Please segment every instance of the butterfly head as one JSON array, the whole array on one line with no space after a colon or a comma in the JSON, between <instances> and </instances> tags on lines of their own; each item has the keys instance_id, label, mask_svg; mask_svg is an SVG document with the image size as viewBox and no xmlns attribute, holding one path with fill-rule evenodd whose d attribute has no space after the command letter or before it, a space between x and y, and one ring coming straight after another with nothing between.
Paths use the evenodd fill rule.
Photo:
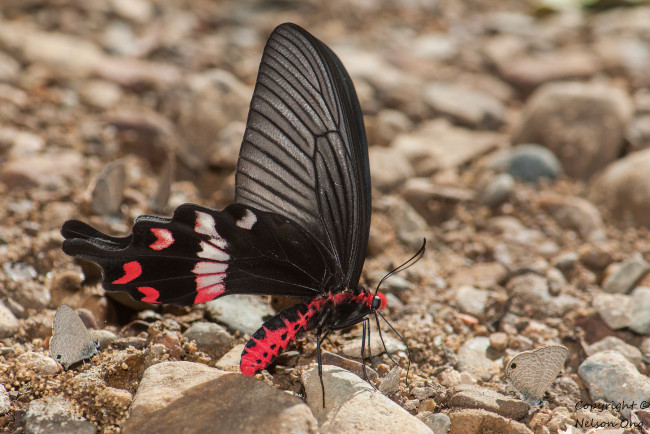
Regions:
<instances>
[{"instance_id":1,"label":"butterfly head","mask_svg":"<svg viewBox=\"0 0 650 434\"><path fill-rule=\"evenodd\" d=\"M382 293L378 292L374 294L372 301L371 308L373 312L375 311L384 309L386 307L387 303L386 297Z\"/></svg>"}]
</instances>

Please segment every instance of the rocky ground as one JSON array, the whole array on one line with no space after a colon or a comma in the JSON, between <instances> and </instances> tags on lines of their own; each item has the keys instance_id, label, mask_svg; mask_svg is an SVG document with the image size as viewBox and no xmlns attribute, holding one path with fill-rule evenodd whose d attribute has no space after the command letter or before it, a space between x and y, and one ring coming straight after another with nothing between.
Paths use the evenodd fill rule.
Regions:
<instances>
[{"instance_id":1,"label":"rocky ground","mask_svg":"<svg viewBox=\"0 0 650 434\"><path fill-rule=\"evenodd\" d=\"M650 400L650 236L650 6L555 10L530 2L386 1L280 1L62 0L3 0L0 4L0 380L0 424L4 430L30 432L188 432L208 430L227 432L582 432L598 425L624 428L650 418L641 408ZM270 370L250 379L237 373L242 345L278 305L262 297L230 297L190 308L154 308L103 294L97 268L76 262L61 252L60 224L77 217L113 234L126 234L138 214L168 215L177 204L192 202L220 208L232 202L236 159L263 44L272 28L286 20L300 24L329 45L339 55L354 80L366 121L373 186L373 215L369 251L362 280L371 286L428 240L424 259L385 283L389 321L406 340L410 353L388 327L383 327L387 348L402 368L397 370L373 335L373 388L359 377L360 326L331 336L325 344L325 410L315 367L314 335L303 336ZM527 405L505 385L504 359L544 344L563 344L570 350L566 366L538 407ZM64 372L48 353L54 310L63 302L76 308L100 345L100 354Z\"/></svg>"}]
</instances>

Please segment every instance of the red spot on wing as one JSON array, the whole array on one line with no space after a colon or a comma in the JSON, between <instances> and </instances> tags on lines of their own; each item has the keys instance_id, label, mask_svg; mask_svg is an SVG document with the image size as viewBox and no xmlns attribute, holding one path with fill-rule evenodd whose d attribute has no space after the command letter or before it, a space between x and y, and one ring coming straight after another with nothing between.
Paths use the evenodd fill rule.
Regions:
<instances>
[{"instance_id":1,"label":"red spot on wing","mask_svg":"<svg viewBox=\"0 0 650 434\"><path fill-rule=\"evenodd\" d=\"M202 303L213 300L221 295L225 292L225 286L222 282L221 283L210 286L197 289L197 294L194 301L194 304Z\"/></svg>"},{"instance_id":2,"label":"red spot on wing","mask_svg":"<svg viewBox=\"0 0 650 434\"><path fill-rule=\"evenodd\" d=\"M140 276L142 272L142 268L138 261L133 261L124 264L123 267L125 273L124 276L112 282L114 284L125 284L130 282Z\"/></svg>"},{"instance_id":3,"label":"red spot on wing","mask_svg":"<svg viewBox=\"0 0 650 434\"><path fill-rule=\"evenodd\" d=\"M150 287L137 287L138 291L145 295L141 300L141 301L149 303L160 303L158 300L159 294L160 296L159 291L154 288Z\"/></svg>"},{"instance_id":4,"label":"red spot on wing","mask_svg":"<svg viewBox=\"0 0 650 434\"><path fill-rule=\"evenodd\" d=\"M151 249L160 251L170 246L174 243L174 239L172 233L168 229L156 228L151 228L151 231L156 237L158 239L149 246Z\"/></svg>"}]
</instances>

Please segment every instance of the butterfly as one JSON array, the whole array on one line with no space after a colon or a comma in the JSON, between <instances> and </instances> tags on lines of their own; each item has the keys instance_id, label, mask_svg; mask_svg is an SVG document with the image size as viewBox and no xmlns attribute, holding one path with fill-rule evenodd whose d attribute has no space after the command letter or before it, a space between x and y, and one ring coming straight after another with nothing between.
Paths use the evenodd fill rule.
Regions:
<instances>
[{"instance_id":1,"label":"butterfly","mask_svg":"<svg viewBox=\"0 0 650 434\"><path fill-rule=\"evenodd\" d=\"M51 356L67 370L71 366L83 360L93 357L97 352L97 343L93 341L86 327L77 313L69 306L63 304L57 309L53 323L53 334L49 344Z\"/></svg>"},{"instance_id":2,"label":"butterfly","mask_svg":"<svg viewBox=\"0 0 650 434\"><path fill-rule=\"evenodd\" d=\"M523 400L530 405L537 405L558 375L564 366L568 353L568 349L561 345L546 345L533 350L525 351L516 354L509 362L506 367L505 372L506 377L512 384Z\"/></svg>"},{"instance_id":3,"label":"butterfly","mask_svg":"<svg viewBox=\"0 0 650 434\"><path fill-rule=\"evenodd\" d=\"M251 103L235 176L236 186L234 203L220 211L193 204L179 205L171 219L143 215L136 219L131 234L125 237L109 236L78 220L67 221L62 227L63 251L72 256L97 263L103 269L103 287L108 291L121 291L142 302L187 305L205 302L233 294L273 295L298 297L304 301L284 310L264 323L251 337L242 353L240 368L244 375L251 376L269 366L287 346L305 331L316 330L319 354L321 340L327 333L357 324L386 306L386 297L359 285L367 248L371 215L371 186L366 135L360 107L352 81L341 62L331 49L299 26L286 22L272 32L265 46Z\"/></svg>"}]
</instances>

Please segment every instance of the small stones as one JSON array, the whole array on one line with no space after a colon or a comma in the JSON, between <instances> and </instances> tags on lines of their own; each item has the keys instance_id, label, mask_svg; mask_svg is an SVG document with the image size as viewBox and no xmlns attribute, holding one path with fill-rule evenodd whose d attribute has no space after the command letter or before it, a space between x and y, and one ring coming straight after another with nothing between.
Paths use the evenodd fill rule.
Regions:
<instances>
[{"instance_id":1,"label":"small stones","mask_svg":"<svg viewBox=\"0 0 650 434\"><path fill-rule=\"evenodd\" d=\"M627 294L634 286L650 269L650 265L640 257L635 257L619 264L612 264L606 271L606 277L602 285L603 290L608 293L619 294Z\"/></svg>"},{"instance_id":2,"label":"small stones","mask_svg":"<svg viewBox=\"0 0 650 434\"><path fill-rule=\"evenodd\" d=\"M323 365L331 365L340 367L355 374L361 378L364 378L364 373L370 381L375 382L378 378L377 372L369 366L367 366L367 362L361 363L351 359L337 355L328 351L323 351L321 355L321 360ZM398 378L398 384L399 382L399 376Z\"/></svg>"},{"instance_id":3,"label":"small stones","mask_svg":"<svg viewBox=\"0 0 650 434\"><path fill-rule=\"evenodd\" d=\"M503 125L505 113L505 108L499 100L487 94L450 83L435 82L428 85L424 90L424 99L434 111L450 118L457 123L476 129L488 129L495 130Z\"/></svg>"},{"instance_id":4,"label":"small stones","mask_svg":"<svg viewBox=\"0 0 650 434\"><path fill-rule=\"evenodd\" d=\"M489 207L496 207L506 201L514 187L514 179L512 175L508 173L503 173L492 177L479 193L478 198L478 202Z\"/></svg>"},{"instance_id":5,"label":"small stones","mask_svg":"<svg viewBox=\"0 0 650 434\"><path fill-rule=\"evenodd\" d=\"M388 396L389 396L397 392L400 382L402 369L398 366L396 366L383 378L379 387L379 391Z\"/></svg>"},{"instance_id":6,"label":"small stones","mask_svg":"<svg viewBox=\"0 0 650 434\"><path fill-rule=\"evenodd\" d=\"M258 297L247 295L232 295L232 296L220 298L209 302L205 304L207 312L211 318L222 323L235 330L252 335L260 326L264 322L263 318L273 314L269 306L261 301Z\"/></svg>"},{"instance_id":7,"label":"small stones","mask_svg":"<svg viewBox=\"0 0 650 434\"><path fill-rule=\"evenodd\" d=\"M630 317L630 313L632 309L632 298L623 294L617 294L599 293L594 296L592 304L594 308L609 327L616 330L629 327L631 318Z\"/></svg>"},{"instance_id":8,"label":"small stones","mask_svg":"<svg viewBox=\"0 0 650 434\"><path fill-rule=\"evenodd\" d=\"M487 357L487 353L490 343L490 338L478 336L470 339L464 343L458 351L459 362L458 366L461 371L465 371L480 379L487 381L499 372L499 365L494 361Z\"/></svg>"},{"instance_id":9,"label":"small stones","mask_svg":"<svg viewBox=\"0 0 650 434\"><path fill-rule=\"evenodd\" d=\"M320 432L326 433L343 432L397 432L430 433L430 429L422 422L382 394L376 393L372 387L355 375L337 367L329 366L323 366L323 380L325 388L325 407L323 408L323 398L317 368L313 368L303 373L302 378L306 393L306 401L318 421Z\"/></svg>"},{"instance_id":10,"label":"small stones","mask_svg":"<svg viewBox=\"0 0 650 434\"><path fill-rule=\"evenodd\" d=\"M70 402L66 400L63 396L57 395L34 400L30 402L25 418L25 433L35 433L63 432L73 434L94 434L97 430L96 426L90 422L74 415L74 411Z\"/></svg>"},{"instance_id":11,"label":"small stones","mask_svg":"<svg viewBox=\"0 0 650 434\"><path fill-rule=\"evenodd\" d=\"M228 352L232 346L232 338L228 332L221 326L217 324L208 322L195 322L183 335L186 339L195 341L199 350L207 353L214 359L218 359Z\"/></svg>"},{"instance_id":12,"label":"small stones","mask_svg":"<svg viewBox=\"0 0 650 434\"><path fill-rule=\"evenodd\" d=\"M640 402L646 400L650 394L650 380L644 375L639 373L635 366L623 355L615 351L607 350L595 354L589 357L579 366L578 373L587 386L593 401L600 399L610 402ZM622 412L625 417L629 417L629 409L623 409Z\"/></svg>"},{"instance_id":13,"label":"small stones","mask_svg":"<svg viewBox=\"0 0 650 434\"><path fill-rule=\"evenodd\" d=\"M0 385L0 416L3 416L8 413L11 409L11 399L4 385Z\"/></svg>"},{"instance_id":14,"label":"small stones","mask_svg":"<svg viewBox=\"0 0 650 434\"><path fill-rule=\"evenodd\" d=\"M435 434L447 434L449 431L451 423L449 416L443 413L422 412L417 415L418 419L422 420L433 432Z\"/></svg>"},{"instance_id":15,"label":"small stones","mask_svg":"<svg viewBox=\"0 0 650 434\"><path fill-rule=\"evenodd\" d=\"M623 355L636 366L640 366L642 359L642 352L637 348L624 342L623 340L614 336L609 336L591 345L587 349L587 354L590 356L602 351L613 350Z\"/></svg>"},{"instance_id":16,"label":"small stones","mask_svg":"<svg viewBox=\"0 0 650 434\"><path fill-rule=\"evenodd\" d=\"M512 419L520 419L528 413L529 405L522 401L514 398L503 395L493 390L473 385L463 385L452 388L450 402L451 407L484 409Z\"/></svg>"},{"instance_id":17,"label":"small stones","mask_svg":"<svg viewBox=\"0 0 650 434\"><path fill-rule=\"evenodd\" d=\"M631 310L629 314L630 318L630 322L629 326L631 330L643 335L650 335L650 287L636 287L631 294Z\"/></svg>"},{"instance_id":18,"label":"small stones","mask_svg":"<svg viewBox=\"0 0 650 434\"><path fill-rule=\"evenodd\" d=\"M215 367L224 371L235 372L240 372L240 365L241 355L245 347L244 344L236 345L216 362Z\"/></svg>"},{"instance_id":19,"label":"small stones","mask_svg":"<svg viewBox=\"0 0 650 434\"><path fill-rule=\"evenodd\" d=\"M25 352L18 357L18 361L22 366L38 375L53 375L62 371L62 367L53 359L43 354L34 352Z\"/></svg>"}]
</instances>

